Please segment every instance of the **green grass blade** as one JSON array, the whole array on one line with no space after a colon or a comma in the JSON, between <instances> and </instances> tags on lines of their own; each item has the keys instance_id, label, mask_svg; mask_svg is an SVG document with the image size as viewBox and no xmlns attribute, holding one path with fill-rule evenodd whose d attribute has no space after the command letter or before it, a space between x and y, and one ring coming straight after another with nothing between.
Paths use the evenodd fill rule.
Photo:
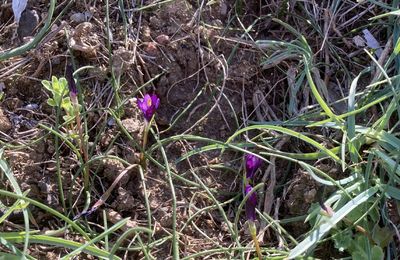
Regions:
<instances>
[{"instance_id":1,"label":"green grass blade","mask_svg":"<svg viewBox=\"0 0 400 260\"><path fill-rule=\"evenodd\" d=\"M313 146L330 157L334 160L339 163L341 163L341 159L334 153L317 142L310 138L298 132L285 128L279 126L269 125L253 125L255 126L250 126L239 130L232 135L226 142L226 144L228 144L233 141L234 138L239 135L245 132L252 130L272 130L280 132L287 135L295 137Z\"/></svg>"},{"instance_id":2,"label":"green grass blade","mask_svg":"<svg viewBox=\"0 0 400 260\"><path fill-rule=\"evenodd\" d=\"M64 248L75 249L79 249L88 254L91 255L103 258L104 259L109 259L110 254L107 252L96 247L64 239L56 237L52 237L44 235L30 235L30 243L36 243L46 245L50 245L59 247ZM7 235L6 233L2 233L4 239L11 242L15 243L19 243L23 241L25 236L24 234L13 234ZM120 259L119 257L115 257L112 259Z\"/></svg>"}]
</instances>

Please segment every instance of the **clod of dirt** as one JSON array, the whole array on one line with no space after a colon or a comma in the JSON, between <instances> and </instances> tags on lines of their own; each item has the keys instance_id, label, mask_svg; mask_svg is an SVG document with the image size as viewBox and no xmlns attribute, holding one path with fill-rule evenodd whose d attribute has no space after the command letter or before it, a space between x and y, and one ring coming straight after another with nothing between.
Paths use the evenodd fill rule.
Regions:
<instances>
[{"instance_id":1,"label":"clod of dirt","mask_svg":"<svg viewBox=\"0 0 400 260\"><path fill-rule=\"evenodd\" d=\"M135 151L136 150L132 147L125 147L122 152L123 156L124 159L130 164L139 164L140 162L140 153Z\"/></svg>"},{"instance_id":2,"label":"clod of dirt","mask_svg":"<svg viewBox=\"0 0 400 260\"><path fill-rule=\"evenodd\" d=\"M168 35L162 34L160 35L159 35L155 38L156 42L162 45L168 45L166 44L170 43L170 39Z\"/></svg>"},{"instance_id":3,"label":"clod of dirt","mask_svg":"<svg viewBox=\"0 0 400 260\"><path fill-rule=\"evenodd\" d=\"M11 123L10 121L4 113L2 109L0 109L0 131L3 132L8 132L12 127Z\"/></svg>"},{"instance_id":4,"label":"clod of dirt","mask_svg":"<svg viewBox=\"0 0 400 260\"><path fill-rule=\"evenodd\" d=\"M158 50L156 44L152 42L144 42L145 47L144 50L150 55L154 55L154 56L158 54Z\"/></svg>"},{"instance_id":5,"label":"clod of dirt","mask_svg":"<svg viewBox=\"0 0 400 260\"><path fill-rule=\"evenodd\" d=\"M119 186L118 191L118 195L114 202L113 202L111 206L115 209L119 211L119 212L124 211L129 211L133 209L135 207L134 202L135 202L133 197L132 194L123 188Z\"/></svg>"},{"instance_id":6,"label":"clod of dirt","mask_svg":"<svg viewBox=\"0 0 400 260\"><path fill-rule=\"evenodd\" d=\"M17 180L22 179L27 176L33 180L39 180L42 178L41 167L37 162L43 161L44 154L39 152L35 150L23 150L21 151L6 151L5 155L8 160L9 164L12 165Z\"/></svg>"},{"instance_id":7,"label":"clod of dirt","mask_svg":"<svg viewBox=\"0 0 400 260\"><path fill-rule=\"evenodd\" d=\"M104 168L104 175L108 181L113 182L116 178L125 168L121 162L117 160L113 159L105 159L102 161ZM129 172L123 176L119 182L120 187L121 186L125 186L128 182L130 178Z\"/></svg>"},{"instance_id":8,"label":"clod of dirt","mask_svg":"<svg viewBox=\"0 0 400 260\"><path fill-rule=\"evenodd\" d=\"M104 148L109 147L109 146L114 138L116 133L115 134L115 129L107 129L101 137L99 142L101 147Z\"/></svg>"},{"instance_id":9,"label":"clod of dirt","mask_svg":"<svg viewBox=\"0 0 400 260\"><path fill-rule=\"evenodd\" d=\"M313 203L316 199L317 190L313 188L314 189L312 189L308 191L304 194L304 198L307 203Z\"/></svg>"},{"instance_id":10,"label":"clod of dirt","mask_svg":"<svg viewBox=\"0 0 400 260\"><path fill-rule=\"evenodd\" d=\"M107 220L114 224L115 224L122 220L123 219L121 215L117 212L111 209L106 209L106 216ZM137 226L137 222L136 221L128 220L126 226L125 226L121 228L125 231L129 229Z\"/></svg>"},{"instance_id":11,"label":"clod of dirt","mask_svg":"<svg viewBox=\"0 0 400 260\"><path fill-rule=\"evenodd\" d=\"M59 204L59 201L57 197L55 196L52 185L48 183L50 182L49 181L45 179L41 179L37 184L42 194L46 194L46 201L47 205L56 206L60 205Z\"/></svg>"},{"instance_id":12,"label":"clod of dirt","mask_svg":"<svg viewBox=\"0 0 400 260\"><path fill-rule=\"evenodd\" d=\"M157 213L158 217L160 217L160 222L161 222L163 227L171 228L173 223L172 219L172 215L171 210L167 207L166 207L159 208L159 212L158 210Z\"/></svg>"},{"instance_id":13,"label":"clod of dirt","mask_svg":"<svg viewBox=\"0 0 400 260\"><path fill-rule=\"evenodd\" d=\"M25 9L21 16L18 26L17 32L18 36L22 42L24 37L32 36L35 28L37 27L39 21L39 17L36 11L34 10Z\"/></svg>"},{"instance_id":14,"label":"clod of dirt","mask_svg":"<svg viewBox=\"0 0 400 260\"><path fill-rule=\"evenodd\" d=\"M144 128L143 122L133 118L130 118L122 120L122 124L131 135L137 140L142 140L142 135Z\"/></svg>"},{"instance_id":15,"label":"clod of dirt","mask_svg":"<svg viewBox=\"0 0 400 260\"><path fill-rule=\"evenodd\" d=\"M78 51L80 51L83 55L84 56L88 58L95 57L96 55L96 49L99 45L99 42L97 34L93 31L93 26L91 23L87 22L80 23L82 24L77 25L71 36L69 40L69 45L71 49Z\"/></svg>"},{"instance_id":16,"label":"clod of dirt","mask_svg":"<svg viewBox=\"0 0 400 260\"><path fill-rule=\"evenodd\" d=\"M112 61L112 65L117 75L120 75L128 69L129 69L134 62L134 52L126 50L125 48L121 47L115 51L114 52Z\"/></svg>"},{"instance_id":17,"label":"clod of dirt","mask_svg":"<svg viewBox=\"0 0 400 260\"><path fill-rule=\"evenodd\" d=\"M291 215L301 215L306 214L311 204L311 203L315 202L316 198L316 184L314 180L305 172L299 170L294 179L292 183L288 189L288 197L285 201L285 205Z\"/></svg>"}]
</instances>

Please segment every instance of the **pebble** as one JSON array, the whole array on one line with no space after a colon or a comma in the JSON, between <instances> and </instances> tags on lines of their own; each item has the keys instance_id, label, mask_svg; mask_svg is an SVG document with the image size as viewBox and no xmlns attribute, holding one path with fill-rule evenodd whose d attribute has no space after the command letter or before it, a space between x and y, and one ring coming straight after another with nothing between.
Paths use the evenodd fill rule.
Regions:
<instances>
[{"instance_id":1,"label":"pebble","mask_svg":"<svg viewBox=\"0 0 400 260\"><path fill-rule=\"evenodd\" d=\"M155 40L156 40L156 42L162 45L167 45L170 41L170 39L168 35L162 34L160 35L158 35Z\"/></svg>"},{"instance_id":2,"label":"pebble","mask_svg":"<svg viewBox=\"0 0 400 260\"><path fill-rule=\"evenodd\" d=\"M25 37L28 37L33 35L34 30L37 26L39 21L39 17L36 11L34 10L26 9L21 15L21 17L18 26L17 32L18 36L21 40Z\"/></svg>"},{"instance_id":3,"label":"pebble","mask_svg":"<svg viewBox=\"0 0 400 260\"><path fill-rule=\"evenodd\" d=\"M81 23L86 21L86 15L83 13L75 13L70 16L71 21L75 22L76 23Z\"/></svg>"}]
</instances>

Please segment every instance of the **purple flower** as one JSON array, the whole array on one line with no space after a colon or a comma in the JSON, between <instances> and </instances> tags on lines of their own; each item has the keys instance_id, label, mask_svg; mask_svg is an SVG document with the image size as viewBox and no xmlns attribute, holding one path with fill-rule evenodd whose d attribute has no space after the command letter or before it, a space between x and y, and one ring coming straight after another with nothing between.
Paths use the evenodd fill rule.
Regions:
<instances>
[{"instance_id":1,"label":"purple flower","mask_svg":"<svg viewBox=\"0 0 400 260\"><path fill-rule=\"evenodd\" d=\"M262 160L255 156L256 155L247 154L245 158L246 164L246 176L248 179L252 179L253 178L255 173L262 163Z\"/></svg>"},{"instance_id":2,"label":"purple flower","mask_svg":"<svg viewBox=\"0 0 400 260\"><path fill-rule=\"evenodd\" d=\"M71 65L67 65L66 70L66 78L68 83L68 87L70 92L71 100L76 99L78 93L78 89L77 89L75 81L73 77L73 69Z\"/></svg>"},{"instance_id":3,"label":"purple flower","mask_svg":"<svg viewBox=\"0 0 400 260\"><path fill-rule=\"evenodd\" d=\"M143 113L146 120L149 121L150 121L155 112L158 107L160 103L160 99L158 98L156 94L150 94L152 95L146 94L143 99L139 99L138 98L137 103L140 109Z\"/></svg>"},{"instance_id":4,"label":"purple flower","mask_svg":"<svg viewBox=\"0 0 400 260\"><path fill-rule=\"evenodd\" d=\"M257 197L256 192L253 192L248 199L245 206L246 208L246 215L247 219L254 222L256 219L256 211L255 211L257 203ZM251 185L247 184L245 188L245 195L246 195L252 191L252 189Z\"/></svg>"}]
</instances>

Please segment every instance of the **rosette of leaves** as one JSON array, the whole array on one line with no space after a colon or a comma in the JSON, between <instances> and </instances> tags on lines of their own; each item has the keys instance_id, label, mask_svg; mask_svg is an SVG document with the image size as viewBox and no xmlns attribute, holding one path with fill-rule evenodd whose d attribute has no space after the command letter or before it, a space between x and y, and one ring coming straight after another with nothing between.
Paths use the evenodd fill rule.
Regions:
<instances>
[{"instance_id":1,"label":"rosette of leaves","mask_svg":"<svg viewBox=\"0 0 400 260\"><path fill-rule=\"evenodd\" d=\"M76 110L80 111L80 106L74 106L71 101L69 94L68 84L67 80L63 77L59 79L52 75L52 81L42 80L42 84L46 89L52 93L52 97L48 98L47 102L50 106L59 108L64 110L66 114L63 118L66 123L73 121L77 112Z\"/></svg>"}]
</instances>

